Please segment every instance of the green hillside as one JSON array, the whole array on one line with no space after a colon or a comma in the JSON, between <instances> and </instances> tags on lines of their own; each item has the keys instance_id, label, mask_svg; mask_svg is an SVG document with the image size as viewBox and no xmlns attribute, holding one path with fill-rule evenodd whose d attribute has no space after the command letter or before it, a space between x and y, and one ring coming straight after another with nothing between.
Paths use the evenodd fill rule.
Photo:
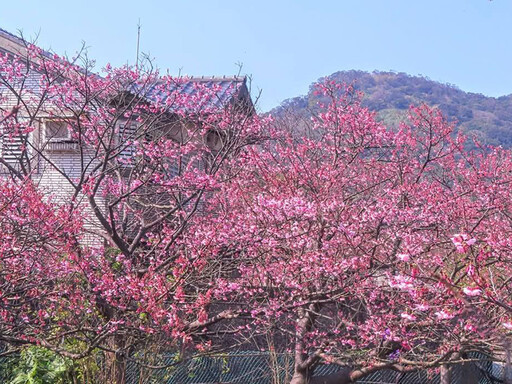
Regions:
<instances>
[{"instance_id":1,"label":"green hillside","mask_svg":"<svg viewBox=\"0 0 512 384\"><path fill-rule=\"evenodd\" d=\"M404 73L386 72L373 72L353 71L336 72L326 78L353 85L365 94L363 103L371 109L378 112L378 117L388 124L393 125L397 124L407 112L410 105L424 102L429 105L439 107L450 120L457 120L460 128L465 132L476 136L486 144L499 145L506 147L512 147L512 95L497 98L489 97L479 94L465 92L452 85L439 83L424 77L408 75ZM279 116L288 111L296 112L308 115L315 108L317 100L310 89L309 94L284 101L281 106L274 109L272 113Z\"/></svg>"}]
</instances>

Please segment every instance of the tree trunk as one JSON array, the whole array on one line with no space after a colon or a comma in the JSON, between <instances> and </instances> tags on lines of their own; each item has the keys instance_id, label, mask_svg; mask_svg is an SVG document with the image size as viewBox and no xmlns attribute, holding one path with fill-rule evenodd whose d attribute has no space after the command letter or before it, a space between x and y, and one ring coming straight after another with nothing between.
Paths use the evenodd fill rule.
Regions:
<instances>
[{"instance_id":1,"label":"tree trunk","mask_svg":"<svg viewBox=\"0 0 512 384\"><path fill-rule=\"evenodd\" d=\"M126 384L126 358L123 353L119 353L107 352L105 359L105 379L107 383L116 384ZM125 342L123 336L114 336L111 341L111 349L118 351L123 349Z\"/></svg>"},{"instance_id":2,"label":"tree trunk","mask_svg":"<svg viewBox=\"0 0 512 384\"><path fill-rule=\"evenodd\" d=\"M113 353L108 353L106 360L106 379L108 383L117 384L126 384L126 377L125 373L126 367L126 359L123 357Z\"/></svg>"},{"instance_id":3,"label":"tree trunk","mask_svg":"<svg viewBox=\"0 0 512 384\"><path fill-rule=\"evenodd\" d=\"M299 372L295 371L290 382L290 384L309 384L308 378L305 372Z\"/></svg>"},{"instance_id":4,"label":"tree trunk","mask_svg":"<svg viewBox=\"0 0 512 384\"><path fill-rule=\"evenodd\" d=\"M440 384L451 384L452 377L452 373L451 366L449 365L442 365L440 371Z\"/></svg>"},{"instance_id":5,"label":"tree trunk","mask_svg":"<svg viewBox=\"0 0 512 384\"><path fill-rule=\"evenodd\" d=\"M354 382L350 377L351 370L348 371L342 371L334 373L329 375L313 377L309 377L309 375L305 373L295 372L289 384L348 384Z\"/></svg>"},{"instance_id":6,"label":"tree trunk","mask_svg":"<svg viewBox=\"0 0 512 384\"><path fill-rule=\"evenodd\" d=\"M504 384L512 384L512 346L509 338L508 337L505 341L505 357L506 359L504 369Z\"/></svg>"},{"instance_id":7,"label":"tree trunk","mask_svg":"<svg viewBox=\"0 0 512 384\"><path fill-rule=\"evenodd\" d=\"M316 313L319 308L314 304L310 304L307 310L299 308L298 313L299 317L297 321L295 339L294 369L294 373L290 382L290 384L309 384L309 380L311 373L309 369L313 361L308 361L308 356L305 351L306 347L305 338L307 334L312 328L316 318Z\"/></svg>"}]
</instances>

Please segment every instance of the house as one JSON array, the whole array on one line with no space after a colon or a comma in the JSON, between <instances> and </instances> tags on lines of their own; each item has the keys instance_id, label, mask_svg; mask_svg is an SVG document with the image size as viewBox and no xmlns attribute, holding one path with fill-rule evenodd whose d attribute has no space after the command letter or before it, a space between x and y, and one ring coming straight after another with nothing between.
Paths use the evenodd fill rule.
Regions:
<instances>
[{"instance_id":1,"label":"house","mask_svg":"<svg viewBox=\"0 0 512 384\"><path fill-rule=\"evenodd\" d=\"M98 104L89 100L88 106L98 110L83 112L79 102L74 106L45 99L40 85L46 81L46 70L55 62L62 63L63 59L41 49L35 54L26 41L0 28L0 57L18 65L32 65L23 78L15 81L0 76L0 115L8 115L13 108L18 112L10 127L5 120L0 126L0 174L11 177L29 176L58 203L78 201L88 213L87 230L95 237L121 242L116 239L120 230L136 234L137 228L131 228L129 223L122 224L123 228L112 228L111 217L127 214L120 221L126 221L129 213L123 212L108 213L109 193L104 193L102 184L92 197L89 190L100 169L125 180L148 171L147 163L144 169L138 169L135 160L136 156L144 156L136 146L137 142L171 139L187 150L175 159L169 156L166 164L155 164L155 167L168 167L168 177L178 177L192 159L197 162L199 158L191 147L208 148L213 154L222 150L226 134L213 127L205 128L206 117L213 110L234 110L248 117L255 113L245 76L223 77L157 78L143 83L127 81L123 90ZM82 129L81 124L91 124L89 119L111 109L113 113L96 124L106 132L95 138L103 142L94 147L84 133L95 131ZM131 207L147 204L162 206L163 195L153 191L149 200L138 197ZM90 72L89 68L75 69L77 76L83 76L90 81L103 81L100 76ZM146 109L148 105L160 105L158 112ZM65 82L65 76L55 82L56 87ZM174 95L176 100L169 102L169 95ZM154 215L154 210L149 209L147 215ZM178 100L188 100L188 106ZM163 98L170 106L163 105ZM24 129L16 128L16 124L21 125ZM186 109L192 104L193 110Z\"/></svg>"}]
</instances>

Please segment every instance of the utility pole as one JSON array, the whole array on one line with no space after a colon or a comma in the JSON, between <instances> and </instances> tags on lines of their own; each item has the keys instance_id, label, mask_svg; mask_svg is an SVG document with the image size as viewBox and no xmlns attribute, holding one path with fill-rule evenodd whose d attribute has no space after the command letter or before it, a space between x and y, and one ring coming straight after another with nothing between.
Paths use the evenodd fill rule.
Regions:
<instances>
[{"instance_id":1,"label":"utility pole","mask_svg":"<svg viewBox=\"0 0 512 384\"><path fill-rule=\"evenodd\" d=\"M136 68L137 72L139 68L139 55L140 37L140 33L141 29L140 18L139 18L137 26L137 36L136 55Z\"/></svg>"}]
</instances>

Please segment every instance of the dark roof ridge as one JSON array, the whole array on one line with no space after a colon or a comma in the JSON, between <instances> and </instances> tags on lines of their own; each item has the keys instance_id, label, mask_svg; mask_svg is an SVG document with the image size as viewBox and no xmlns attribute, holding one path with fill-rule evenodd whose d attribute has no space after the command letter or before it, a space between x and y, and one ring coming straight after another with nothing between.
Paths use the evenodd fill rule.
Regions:
<instances>
[{"instance_id":1,"label":"dark roof ridge","mask_svg":"<svg viewBox=\"0 0 512 384\"><path fill-rule=\"evenodd\" d=\"M16 35L2 28L0 28L0 34L14 42L19 44L24 46L25 40Z\"/></svg>"},{"instance_id":2,"label":"dark roof ridge","mask_svg":"<svg viewBox=\"0 0 512 384\"><path fill-rule=\"evenodd\" d=\"M225 75L221 76L194 76L184 75L180 77L188 81L197 82L202 82L200 81L209 82L231 81L234 82L245 82L248 78L245 76L236 75L228 76ZM25 48L27 44L35 44L4 29L0 27L0 35L8 39L21 47ZM38 47L46 57L50 57L54 55L50 52L39 47Z\"/></svg>"},{"instance_id":3,"label":"dark roof ridge","mask_svg":"<svg viewBox=\"0 0 512 384\"><path fill-rule=\"evenodd\" d=\"M37 47L40 51L42 55L48 58L52 58L54 56L53 53L40 47L33 42L32 42L14 34L0 27L0 36L10 41L15 44L21 48L21 50L16 49L16 53L11 50L11 53L22 56L26 55L26 50L28 45L33 45Z\"/></svg>"},{"instance_id":4,"label":"dark roof ridge","mask_svg":"<svg viewBox=\"0 0 512 384\"><path fill-rule=\"evenodd\" d=\"M247 89L247 76L234 75L232 76L190 76L185 75L175 77L174 87L179 87L182 80L184 84L180 92L191 94L195 93L193 83L203 83L208 87L214 84L220 87L216 97L208 102L213 106L219 106L225 104L233 98L241 96L251 98ZM0 52L5 49L12 54L22 56L27 55L27 45L34 44L29 41L15 35L1 28L0 29ZM52 53L41 49L42 56L52 60L66 60L59 57L55 57ZM157 97L161 90L153 89L148 93L147 97L151 99L152 96ZM2 44L1 38L4 38L12 43L5 42ZM161 83L158 79L154 85ZM250 102L252 106L252 100Z\"/></svg>"},{"instance_id":5,"label":"dark roof ridge","mask_svg":"<svg viewBox=\"0 0 512 384\"><path fill-rule=\"evenodd\" d=\"M224 81L243 82L247 80L247 76L239 76L235 75L233 76L182 76L182 78L188 81L198 82L205 81L203 82L220 81Z\"/></svg>"}]
</instances>

